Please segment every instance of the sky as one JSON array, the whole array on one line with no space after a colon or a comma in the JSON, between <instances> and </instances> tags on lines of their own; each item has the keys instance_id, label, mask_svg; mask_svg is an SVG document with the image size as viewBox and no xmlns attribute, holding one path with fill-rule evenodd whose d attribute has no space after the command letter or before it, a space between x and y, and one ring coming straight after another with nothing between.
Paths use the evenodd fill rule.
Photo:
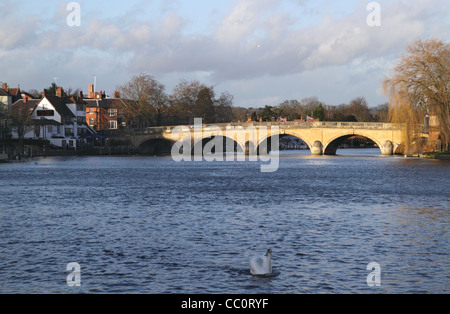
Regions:
<instances>
[{"instance_id":1,"label":"sky","mask_svg":"<svg viewBox=\"0 0 450 314\"><path fill-rule=\"evenodd\" d=\"M0 0L0 82L6 82L11 88L20 85L22 90L47 88L54 82L65 88L82 89L87 95L88 85L96 82L96 89L111 95L135 74L148 73L164 85L168 94L182 80L196 80L214 87L217 94L227 92L234 96L234 106L253 107L275 106L286 100L314 97L329 105L348 103L355 98L364 96L372 108L388 101L382 90L382 81L391 74L394 65L414 41L435 38L446 42L450 41L450 0L384 0L376 1L354 0L339 1L313 0L153 0L149 1L87 0L76 1L79 6L79 25L73 25L77 11L68 9L69 1L45 0ZM368 17L379 12L367 7L372 2L379 4L380 25L369 26Z\"/></svg>"}]
</instances>

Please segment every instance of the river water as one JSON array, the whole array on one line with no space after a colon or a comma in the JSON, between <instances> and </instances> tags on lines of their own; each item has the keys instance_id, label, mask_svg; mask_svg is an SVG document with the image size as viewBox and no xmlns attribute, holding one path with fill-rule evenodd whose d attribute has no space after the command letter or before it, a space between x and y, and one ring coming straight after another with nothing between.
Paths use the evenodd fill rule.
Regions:
<instances>
[{"instance_id":1,"label":"river water","mask_svg":"<svg viewBox=\"0 0 450 314\"><path fill-rule=\"evenodd\" d=\"M241 294L366 293L450 293L449 254L450 162L442 161L378 156L380 150L342 150L334 157L311 157L308 152L296 151L282 153L279 170L272 173L260 173L260 162L175 162L169 157L91 157L35 159L29 163L0 164L0 293L202 293L209 294L234 293ZM254 255L262 255L271 247L274 277L259 278L250 276L249 260ZM67 265L74 262L81 266L81 287L69 287ZM380 264L380 287L369 287L367 265L373 262Z\"/></svg>"}]
</instances>

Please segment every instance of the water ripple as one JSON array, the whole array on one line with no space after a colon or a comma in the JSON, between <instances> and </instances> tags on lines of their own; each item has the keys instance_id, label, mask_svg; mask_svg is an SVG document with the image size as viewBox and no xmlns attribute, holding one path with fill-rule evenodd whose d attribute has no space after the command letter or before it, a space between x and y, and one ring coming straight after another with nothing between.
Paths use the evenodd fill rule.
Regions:
<instances>
[{"instance_id":1,"label":"water ripple","mask_svg":"<svg viewBox=\"0 0 450 314\"><path fill-rule=\"evenodd\" d=\"M450 172L449 164L396 158L379 158L366 156L329 158L291 155L281 159L279 172L262 175L258 163L175 163L169 158L76 158L65 160L54 158L41 159L37 163L0 165L2 196L0 209L0 293L330 293L450 293L448 272L450 239L448 234L450 199L447 183ZM248 262L251 255L264 253L268 247L272 247L275 278L255 278L250 275ZM82 266L82 287L76 291L68 287L66 265L75 261ZM378 261L382 270L382 288L376 289L367 286L367 264Z\"/></svg>"}]
</instances>

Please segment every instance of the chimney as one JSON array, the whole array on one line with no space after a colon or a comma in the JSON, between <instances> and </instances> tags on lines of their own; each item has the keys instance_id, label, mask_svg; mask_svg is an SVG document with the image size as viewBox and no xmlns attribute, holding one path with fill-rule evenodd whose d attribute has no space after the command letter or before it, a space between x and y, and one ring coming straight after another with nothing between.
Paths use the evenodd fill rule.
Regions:
<instances>
[{"instance_id":1,"label":"chimney","mask_svg":"<svg viewBox=\"0 0 450 314\"><path fill-rule=\"evenodd\" d=\"M96 98L99 99L104 99L105 97L105 92L101 91L99 93L95 93Z\"/></svg>"},{"instance_id":2,"label":"chimney","mask_svg":"<svg viewBox=\"0 0 450 314\"><path fill-rule=\"evenodd\" d=\"M42 94L42 98L46 97L47 90L45 89L43 89Z\"/></svg>"},{"instance_id":3,"label":"chimney","mask_svg":"<svg viewBox=\"0 0 450 314\"><path fill-rule=\"evenodd\" d=\"M79 98L82 100L84 96L82 91L79 91Z\"/></svg>"},{"instance_id":4,"label":"chimney","mask_svg":"<svg viewBox=\"0 0 450 314\"><path fill-rule=\"evenodd\" d=\"M120 97L120 92L116 91L115 90L114 97L115 99L119 99Z\"/></svg>"},{"instance_id":5,"label":"chimney","mask_svg":"<svg viewBox=\"0 0 450 314\"><path fill-rule=\"evenodd\" d=\"M62 98L63 94L63 89L62 87L58 87L56 92L56 96L60 98Z\"/></svg>"},{"instance_id":6,"label":"chimney","mask_svg":"<svg viewBox=\"0 0 450 314\"><path fill-rule=\"evenodd\" d=\"M89 85L88 88L88 98L93 99L95 98L94 91L94 85Z\"/></svg>"},{"instance_id":7,"label":"chimney","mask_svg":"<svg viewBox=\"0 0 450 314\"><path fill-rule=\"evenodd\" d=\"M6 90L7 88L7 83L3 83L2 88Z\"/></svg>"},{"instance_id":8,"label":"chimney","mask_svg":"<svg viewBox=\"0 0 450 314\"><path fill-rule=\"evenodd\" d=\"M26 104L27 104L27 101L28 99L24 94L23 99L23 103Z\"/></svg>"}]
</instances>

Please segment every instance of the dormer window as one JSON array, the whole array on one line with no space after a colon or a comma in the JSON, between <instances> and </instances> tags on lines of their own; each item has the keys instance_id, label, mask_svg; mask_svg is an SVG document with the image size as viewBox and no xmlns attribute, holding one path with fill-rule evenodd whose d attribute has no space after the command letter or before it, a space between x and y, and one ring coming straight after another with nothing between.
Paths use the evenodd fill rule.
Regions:
<instances>
[{"instance_id":1,"label":"dormer window","mask_svg":"<svg viewBox=\"0 0 450 314\"><path fill-rule=\"evenodd\" d=\"M117 117L118 113L117 109L109 109L109 117Z\"/></svg>"}]
</instances>

